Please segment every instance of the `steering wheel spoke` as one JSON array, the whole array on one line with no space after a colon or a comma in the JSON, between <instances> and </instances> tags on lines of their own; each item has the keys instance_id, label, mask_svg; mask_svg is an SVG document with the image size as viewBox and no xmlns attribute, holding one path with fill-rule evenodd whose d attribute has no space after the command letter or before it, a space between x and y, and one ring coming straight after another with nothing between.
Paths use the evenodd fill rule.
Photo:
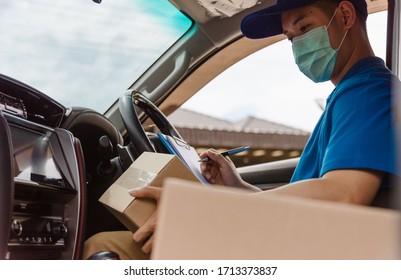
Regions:
<instances>
[{"instance_id":1,"label":"steering wheel spoke","mask_svg":"<svg viewBox=\"0 0 401 280\"><path fill-rule=\"evenodd\" d=\"M122 119L130 139L132 143L129 146L132 153L135 158L139 157L144 151L153 152L157 152L152 144L141 123L136 109L140 109L150 118L163 134L173 136L182 139L181 135L169 121L165 115L159 110L159 108L141 93L134 90L128 90L119 100L119 108Z\"/></svg>"}]
</instances>

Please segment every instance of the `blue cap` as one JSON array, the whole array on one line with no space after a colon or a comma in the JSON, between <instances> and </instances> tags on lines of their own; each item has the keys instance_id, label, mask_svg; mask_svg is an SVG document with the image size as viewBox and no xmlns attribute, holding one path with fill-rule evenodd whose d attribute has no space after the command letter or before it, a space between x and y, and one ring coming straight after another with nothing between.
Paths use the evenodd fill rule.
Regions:
<instances>
[{"instance_id":1,"label":"blue cap","mask_svg":"<svg viewBox=\"0 0 401 280\"><path fill-rule=\"evenodd\" d=\"M251 39L256 39L268 37L276 35L283 33L281 22L281 13L291 10L309 5L317 1L318 0L277 0L276 4L264 9L245 16L241 23L241 30L243 34L247 37ZM368 14L367 8L367 4L365 0L345 0L350 2L354 5L355 9L359 11L366 19Z\"/></svg>"}]
</instances>

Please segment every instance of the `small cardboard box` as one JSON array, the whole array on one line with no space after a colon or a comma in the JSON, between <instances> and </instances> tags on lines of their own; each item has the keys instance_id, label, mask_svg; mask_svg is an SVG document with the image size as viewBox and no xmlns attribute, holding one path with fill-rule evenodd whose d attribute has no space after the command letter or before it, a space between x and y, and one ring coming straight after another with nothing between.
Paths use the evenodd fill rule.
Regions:
<instances>
[{"instance_id":1,"label":"small cardboard box","mask_svg":"<svg viewBox=\"0 0 401 280\"><path fill-rule=\"evenodd\" d=\"M125 225L130 231L134 232L139 227L143 225L156 208L155 200L136 199L129 194L129 190L143 187L151 185L152 186L161 187L165 178L170 177L180 178L185 180L198 181L191 171L174 155L144 152L117 180L113 185L109 187L99 200L103 205Z\"/></svg>"},{"instance_id":2,"label":"small cardboard box","mask_svg":"<svg viewBox=\"0 0 401 280\"><path fill-rule=\"evenodd\" d=\"M203 188L195 187L196 184L175 179L167 179L165 183L159 209L158 223L152 253L152 259L194 260L198 259L232 259L237 260L278 259L294 260L298 259L317 260L338 259L342 260L357 259L373 259L380 260L401 258L401 216L399 211L315 200L274 194L268 195L245 194L213 188Z\"/></svg>"}]
</instances>

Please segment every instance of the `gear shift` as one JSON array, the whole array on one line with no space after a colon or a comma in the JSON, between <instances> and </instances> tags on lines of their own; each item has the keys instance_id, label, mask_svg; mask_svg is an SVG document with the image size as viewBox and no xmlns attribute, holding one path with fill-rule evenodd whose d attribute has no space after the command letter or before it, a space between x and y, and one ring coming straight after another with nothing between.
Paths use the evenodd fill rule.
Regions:
<instances>
[{"instance_id":1,"label":"gear shift","mask_svg":"<svg viewBox=\"0 0 401 280\"><path fill-rule=\"evenodd\" d=\"M94 254L89 257L88 260L120 260L119 256L115 252L107 251L103 251Z\"/></svg>"},{"instance_id":2,"label":"gear shift","mask_svg":"<svg viewBox=\"0 0 401 280\"><path fill-rule=\"evenodd\" d=\"M99 153L101 160L101 162L98 167L98 173L103 176L113 176L116 170L116 166L111 163L111 160L113 156L113 146L108 136L105 135L99 138Z\"/></svg>"}]
</instances>

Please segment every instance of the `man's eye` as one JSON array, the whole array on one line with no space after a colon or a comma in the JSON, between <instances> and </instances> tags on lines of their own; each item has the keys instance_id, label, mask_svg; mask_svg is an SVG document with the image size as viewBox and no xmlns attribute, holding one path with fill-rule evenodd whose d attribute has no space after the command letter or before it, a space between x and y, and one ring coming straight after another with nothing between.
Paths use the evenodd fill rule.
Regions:
<instances>
[{"instance_id":1,"label":"man's eye","mask_svg":"<svg viewBox=\"0 0 401 280\"><path fill-rule=\"evenodd\" d=\"M301 32L305 32L306 31L308 26L302 26L300 29Z\"/></svg>"}]
</instances>

